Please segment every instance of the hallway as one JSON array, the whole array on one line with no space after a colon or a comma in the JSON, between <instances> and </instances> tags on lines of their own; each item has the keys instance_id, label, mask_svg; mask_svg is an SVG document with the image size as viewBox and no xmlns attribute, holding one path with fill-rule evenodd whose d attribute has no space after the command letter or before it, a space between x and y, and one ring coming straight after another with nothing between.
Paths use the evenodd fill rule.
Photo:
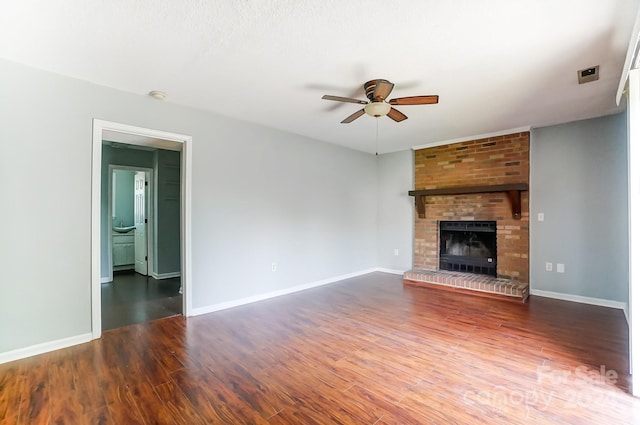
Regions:
<instances>
[{"instance_id":1,"label":"hallway","mask_svg":"<svg viewBox=\"0 0 640 425\"><path fill-rule=\"evenodd\" d=\"M180 278L175 278L159 280L130 271L114 273L114 282L105 283L101 285L102 313L102 330L104 331L132 324L140 323L175 315L182 314L182 296L179 292L180 286Z\"/></svg>"}]
</instances>

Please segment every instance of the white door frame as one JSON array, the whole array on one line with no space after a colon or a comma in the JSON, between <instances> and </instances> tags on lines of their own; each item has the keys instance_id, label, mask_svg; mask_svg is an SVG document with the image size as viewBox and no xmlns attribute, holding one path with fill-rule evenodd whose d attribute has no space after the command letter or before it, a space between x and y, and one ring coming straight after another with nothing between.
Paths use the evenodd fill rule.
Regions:
<instances>
[{"instance_id":1,"label":"white door frame","mask_svg":"<svg viewBox=\"0 0 640 425\"><path fill-rule=\"evenodd\" d=\"M640 259L640 228L636 220L640 215L640 117L640 70L632 69L629 73L628 106L627 111L628 147L628 174L629 254L629 344L630 371L632 375L631 393L636 397L640 396L640 314L636 312L640 310L640 268L637 263Z\"/></svg>"},{"instance_id":2,"label":"white door frame","mask_svg":"<svg viewBox=\"0 0 640 425\"><path fill-rule=\"evenodd\" d=\"M113 171L118 170L141 171L145 172L145 179L149 182L148 189L148 194L145 200L145 214L148 221L147 230L147 246L148 268L148 275L151 276L151 272L155 263L153 244L156 239L155 230L154 214L155 210L155 197L154 176L153 169L144 167L116 165L109 164L108 190L109 194L108 201L108 220L109 228L113 227L112 219L113 217ZM101 283L113 281L113 255L112 238L108 238L108 263L109 273L107 281L101 277Z\"/></svg>"},{"instance_id":3,"label":"white door frame","mask_svg":"<svg viewBox=\"0 0 640 425\"><path fill-rule=\"evenodd\" d=\"M105 131L121 133L133 136L140 136L140 140L129 139L126 143L134 145L149 146L167 149L173 148L181 151L181 278L183 298L183 315L192 316L191 279L191 233L192 137L190 136L101 120L94 118L93 123L92 150L91 205L91 307L92 339L101 338L102 325L101 313L101 212L102 184L101 180L102 170L102 147L103 135Z\"/></svg>"}]
</instances>

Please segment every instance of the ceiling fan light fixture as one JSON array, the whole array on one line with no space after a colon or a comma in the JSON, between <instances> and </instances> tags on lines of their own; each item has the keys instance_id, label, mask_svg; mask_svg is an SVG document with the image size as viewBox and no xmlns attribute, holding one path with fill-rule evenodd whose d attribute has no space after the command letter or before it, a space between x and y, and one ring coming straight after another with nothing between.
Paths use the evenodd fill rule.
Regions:
<instances>
[{"instance_id":1,"label":"ceiling fan light fixture","mask_svg":"<svg viewBox=\"0 0 640 425\"><path fill-rule=\"evenodd\" d=\"M385 102L373 102L364 106L364 109L367 114L371 116L378 117L387 115L391 109L391 105Z\"/></svg>"}]
</instances>

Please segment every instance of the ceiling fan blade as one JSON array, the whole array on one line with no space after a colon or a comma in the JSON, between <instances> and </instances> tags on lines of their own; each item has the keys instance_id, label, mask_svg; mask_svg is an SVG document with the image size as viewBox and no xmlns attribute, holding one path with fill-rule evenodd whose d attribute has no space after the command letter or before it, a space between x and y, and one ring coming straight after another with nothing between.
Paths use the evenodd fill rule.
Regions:
<instances>
[{"instance_id":1,"label":"ceiling fan blade","mask_svg":"<svg viewBox=\"0 0 640 425\"><path fill-rule=\"evenodd\" d=\"M437 104L439 101L439 95L431 95L429 96L417 96L403 97L389 100L388 104L395 105L414 105L433 104Z\"/></svg>"},{"instance_id":2,"label":"ceiling fan blade","mask_svg":"<svg viewBox=\"0 0 640 425\"><path fill-rule=\"evenodd\" d=\"M355 89L351 90L347 97L355 99L355 96L357 96L361 95L362 91L363 91L362 86L357 86ZM329 105L326 109L328 111L332 111L342 107L343 106L342 102L334 102Z\"/></svg>"},{"instance_id":3,"label":"ceiling fan blade","mask_svg":"<svg viewBox=\"0 0 640 425\"><path fill-rule=\"evenodd\" d=\"M341 123L350 123L361 116L365 113L364 109L361 109L343 120Z\"/></svg>"},{"instance_id":4,"label":"ceiling fan blade","mask_svg":"<svg viewBox=\"0 0 640 425\"><path fill-rule=\"evenodd\" d=\"M362 104L366 104L369 102L362 100L344 97L329 95L323 95L322 99L335 101L353 103Z\"/></svg>"},{"instance_id":5,"label":"ceiling fan blade","mask_svg":"<svg viewBox=\"0 0 640 425\"><path fill-rule=\"evenodd\" d=\"M398 110L392 107L387 115L390 118L397 122L403 121L404 120L408 118L407 116Z\"/></svg>"},{"instance_id":6,"label":"ceiling fan blade","mask_svg":"<svg viewBox=\"0 0 640 425\"><path fill-rule=\"evenodd\" d=\"M394 84L386 80L379 80L376 85L373 94L373 99L379 99L383 100L387 98L391 92L394 86Z\"/></svg>"}]
</instances>

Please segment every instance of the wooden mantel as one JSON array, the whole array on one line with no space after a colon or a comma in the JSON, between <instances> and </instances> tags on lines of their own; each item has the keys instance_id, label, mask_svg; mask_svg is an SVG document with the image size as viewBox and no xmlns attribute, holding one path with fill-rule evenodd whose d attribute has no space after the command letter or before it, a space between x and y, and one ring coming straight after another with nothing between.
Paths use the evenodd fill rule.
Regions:
<instances>
[{"instance_id":1,"label":"wooden mantel","mask_svg":"<svg viewBox=\"0 0 640 425\"><path fill-rule=\"evenodd\" d=\"M507 192L511 205L513 219L521 219L521 191L528 191L528 183L517 183L515 184L488 185L482 186L472 186L458 187L417 190L409 191L408 194L415 197L415 203L419 218L425 218L425 197L428 196L485 193Z\"/></svg>"}]
</instances>

